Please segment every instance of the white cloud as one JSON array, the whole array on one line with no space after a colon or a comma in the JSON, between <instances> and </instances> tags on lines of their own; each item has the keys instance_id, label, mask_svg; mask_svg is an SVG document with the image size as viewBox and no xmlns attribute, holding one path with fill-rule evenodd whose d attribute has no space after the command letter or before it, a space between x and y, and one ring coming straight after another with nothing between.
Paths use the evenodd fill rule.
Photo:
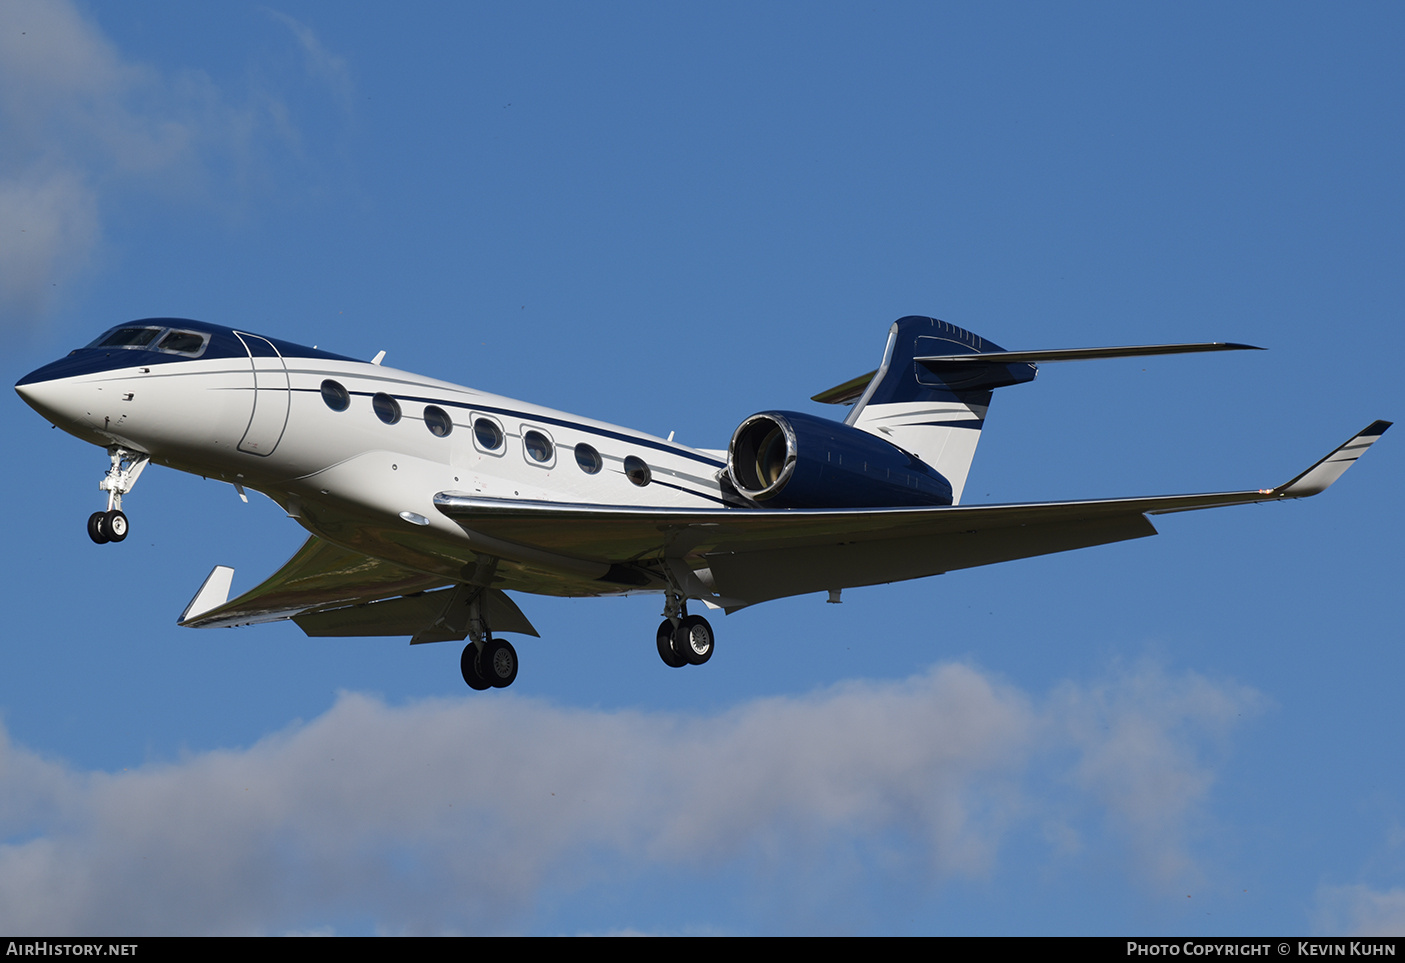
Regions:
<instances>
[{"instance_id":1,"label":"white cloud","mask_svg":"<svg viewBox=\"0 0 1405 963\"><path fill-rule=\"evenodd\" d=\"M344 111L350 113L352 106L353 84L349 67L345 59L330 52L322 43L320 39L307 25L281 12L269 11L269 15L284 25L291 31L303 50L305 66L309 75L325 86Z\"/></svg>"},{"instance_id":2,"label":"white cloud","mask_svg":"<svg viewBox=\"0 0 1405 963\"><path fill-rule=\"evenodd\" d=\"M1318 892L1318 931L1324 933L1368 937L1405 937L1405 889L1395 888L1382 892L1363 885L1324 887Z\"/></svg>"},{"instance_id":3,"label":"white cloud","mask_svg":"<svg viewBox=\"0 0 1405 963\"><path fill-rule=\"evenodd\" d=\"M23 171L0 177L0 322L42 317L49 305L50 291L61 279L87 265L100 234L96 195L81 173L71 169Z\"/></svg>"},{"instance_id":4,"label":"white cloud","mask_svg":"<svg viewBox=\"0 0 1405 963\"><path fill-rule=\"evenodd\" d=\"M650 879L741 871L760 881L755 899L783 915L796 905L855 891L864 872L913 879L928 889L947 880L987 878L998 869L1001 840L1020 821L1041 817L1038 800L1047 789L1030 757L1058 740L1080 760L1070 775L1111 818L1135 827L1136 845L1189 858L1182 824L1203 804L1210 779L1189 743L1253 693L1159 674L1123 678L1090 690L1067 685L1040 710L1030 697L968 666L946 665L899 683L848 683L807 696L763 699L714 716L574 710L527 699L492 697L391 707L364 695L344 694L325 715L242 750L211 752L118 774L76 772L5 742L0 754L0 927L13 932L242 933L321 930L341 919L369 919L389 932L501 932L528 926L541 894L607 890ZM1108 776L1133 743L1148 751L1128 775ZM1147 789L1186 786L1163 798ZM1095 717L1112 733L1087 729ZM764 881L784 879L784 895Z\"/></svg>"},{"instance_id":5,"label":"white cloud","mask_svg":"<svg viewBox=\"0 0 1405 963\"><path fill-rule=\"evenodd\" d=\"M1205 747L1222 742L1242 714L1259 712L1264 701L1253 689L1231 685L1217 685L1193 673L1174 678L1147 664L1094 687L1066 685L1055 692L1049 711L1055 727L1063 729L1078 758L1069 776L1075 784L1102 804L1115 827L1130 839L1132 855L1153 877L1167 884L1186 882L1195 865L1189 849L1194 833L1192 823L1208 796L1213 780L1213 768L1202 758Z\"/></svg>"},{"instance_id":6,"label":"white cloud","mask_svg":"<svg viewBox=\"0 0 1405 963\"><path fill-rule=\"evenodd\" d=\"M224 204L259 179L267 158L278 150L297 153L298 133L278 95L264 90L229 93L200 71L164 72L129 60L71 3L60 0L7 0L0 38L0 329L22 330L35 324L50 310L56 292L91 264L103 238L102 218L113 197L192 199ZM307 27L279 16L293 30L313 74L349 109L351 83L344 62L328 53Z\"/></svg>"}]
</instances>

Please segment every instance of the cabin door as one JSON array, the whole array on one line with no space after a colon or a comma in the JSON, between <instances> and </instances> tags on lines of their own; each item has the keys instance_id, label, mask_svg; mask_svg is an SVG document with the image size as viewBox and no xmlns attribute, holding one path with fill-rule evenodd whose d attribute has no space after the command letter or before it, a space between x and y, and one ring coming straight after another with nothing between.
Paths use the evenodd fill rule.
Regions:
<instances>
[{"instance_id":1,"label":"cabin door","mask_svg":"<svg viewBox=\"0 0 1405 963\"><path fill-rule=\"evenodd\" d=\"M237 446L240 451L261 456L268 456L275 450L286 428L290 404L289 380L284 360L271 342L262 337L235 331L236 335L244 345L249 354L253 386L253 403L249 422L243 437Z\"/></svg>"}]
</instances>

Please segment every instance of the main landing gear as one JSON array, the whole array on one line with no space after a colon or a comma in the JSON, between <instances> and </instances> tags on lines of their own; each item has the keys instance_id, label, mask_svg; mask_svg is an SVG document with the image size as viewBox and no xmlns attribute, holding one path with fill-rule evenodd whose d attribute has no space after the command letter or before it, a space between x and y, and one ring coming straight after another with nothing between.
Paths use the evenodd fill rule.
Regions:
<instances>
[{"instance_id":1,"label":"main landing gear","mask_svg":"<svg viewBox=\"0 0 1405 963\"><path fill-rule=\"evenodd\" d=\"M452 601L441 619L446 626L459 633L466 631L470 639L462 651L460 665L462 677L469 688L479 691L510 686L516 677L519 665L516 651L509 642L493 638L486 616L483 592L464 586L459 590L465 594L466 614L456 608ZM671 582L666 597L664 617L656 632L657 651L662 661L670 667L680 668L686 665L701 665L710 660L714 650L714 633L706 618L687 614L686 599L679 588ZM473 584L483 584L491 579L492 569L490 565L485 572L478 573ZM450 608L458 612L451 620L448 615Z\"/></svg>"},{"instance_id":2,"label":"main landing gear","mask_svg":"<svg viewBox=\"0 0 1405 963\"><path fill-rule=\"evenodd\" d=\"M461 657L461 673L468 687L478 691L509 686L517 678L519 662L515 649L508 641L493 638L484 613L483 591L479 590L468 600L467 629L471 641L464 648ZM491 578L491 568L484 575L485 579Z\"/></svg>"},{"instance_id":3,"label":"main landing gear","mask_svg":"<svg viewBox=\"0 0 1405 963\"><path fill-rule=\"evenodd\" d=\"M120 542L126 538L129 530L128 519L121 509L122 496L131 491L142 471L150 461L147 453L133 452L114 445L108 449L111 466L99 486L100 490L108 492L108 510L93 513L88 520L87 527L89 536L95 543Z\"/></svg>"},{"instance_id":4,"label":"main landing gear","mask_svg":"<svg viewBox=\"0 0 1405 963\"><path fill-rule=\"evenodd\" d=\"M471 689L482 691L491 688L504 688L512 684L518 673L518 659L514 647L505 640L488 638L481 642L470 642L465 646L461 658L461 670L464 680Z\"/></svg>"},{"instance_id":5,"label":"main landing gear","mask_svg":"<svg viewBox=\"0 0 1405 963\"><path fill-rule=\"evenodd\" d=\"M686 665L702 665L711 658L714 648L714 633L706 618L686 613L686 601L676 594L669 592L665 608L665 619L660 623L656 635L657 650L662 661L671 668L680 668Z\"/></svg>"}]
</instances>

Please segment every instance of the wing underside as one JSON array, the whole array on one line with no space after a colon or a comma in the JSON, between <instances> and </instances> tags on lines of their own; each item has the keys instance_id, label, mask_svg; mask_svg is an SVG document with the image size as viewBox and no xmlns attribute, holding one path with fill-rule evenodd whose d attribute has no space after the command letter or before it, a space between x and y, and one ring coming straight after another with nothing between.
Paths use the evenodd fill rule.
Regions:
<instances>
[{"instance_id":1,"label":"wing underside","mask_svg":"<svg viewBox=\"0 0 1405 963\"><path fill-rule=\"evenodd\" d=\"M509 551L513 545L573 562L595 560L672 573L688 594L730 610L778 597L921 577L948 571L1153 535L1151 515L1302 497L1324 491L1390 424L1377 421L1289 482L1272 489L1199 494L978 506L834 510L678 509L569 504L500 499L453 492L436 495L438 510L459 522L471 538L490 540Z\"/></svg>"},{"instance_id":2,"label":"wing underside","mask_svg":"<svg viewBox=\"0 0 1405 963\"><path fill-rule=\"evenodd\" d=\"M259 585L230 602L211 597L207 590L213 581L227 594L231 569L217 567L178 622L181 626L203 628L228 627L292 619L308 636L413 636L416 642L462 639L468 633L464 614L468 600L480 589L452 585L441 577L420 573L343 548L313 536L275 573ZM485 614L496 631L537 635L536 630L507 595L497 588L481 589Z\"/></svg>"}]
</instances>

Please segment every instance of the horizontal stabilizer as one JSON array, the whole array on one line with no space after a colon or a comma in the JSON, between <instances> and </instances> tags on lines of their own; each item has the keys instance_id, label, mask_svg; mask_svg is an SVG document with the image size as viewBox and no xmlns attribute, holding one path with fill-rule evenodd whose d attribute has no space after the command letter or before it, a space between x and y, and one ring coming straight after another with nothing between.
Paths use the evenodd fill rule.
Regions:
<instances>
[{"instance_id":1,"label":"horizontal stabilizer","mask_svg":"<svg viewBox=\"0 0 1405 963\"><path fill-rule=\"evenodd\" d=\"M1046 363L1071 361L1234 350L1265 350L1257 346L1224 342L1171 344L1017 351L984 352L916 357L916 361L924 363L970 362L985 363Z\"/></svg>"},{"instance_id":2,"label":"horizontal stabilizer","mask_svg":"<svg viewBox=\"0 0 1405 963\"><path fill-rule=\"evenodd\" d=\"M1189 343L1017 351L992 351L916 356L914 360L931 369L954 362L965 365L1030 363L1034 364L1187 353L1239 350L1265 350L1258 346L1228 342ZM830 404L850 404L860 398L878 370L874 370L813 396L810 400Z\"/></svg>"},{"instance_id":3,"label":"horizontal stabilizer","mask_svg":"<svg viewBox=\"0 0 1405 963\"><path fill-rule=\"evenodd\" d=\"M811 400L821 403L832 404L844 404L851 403L859 398L878 371L876 369L813 396Z\"/></svg>"}]
</instances>

